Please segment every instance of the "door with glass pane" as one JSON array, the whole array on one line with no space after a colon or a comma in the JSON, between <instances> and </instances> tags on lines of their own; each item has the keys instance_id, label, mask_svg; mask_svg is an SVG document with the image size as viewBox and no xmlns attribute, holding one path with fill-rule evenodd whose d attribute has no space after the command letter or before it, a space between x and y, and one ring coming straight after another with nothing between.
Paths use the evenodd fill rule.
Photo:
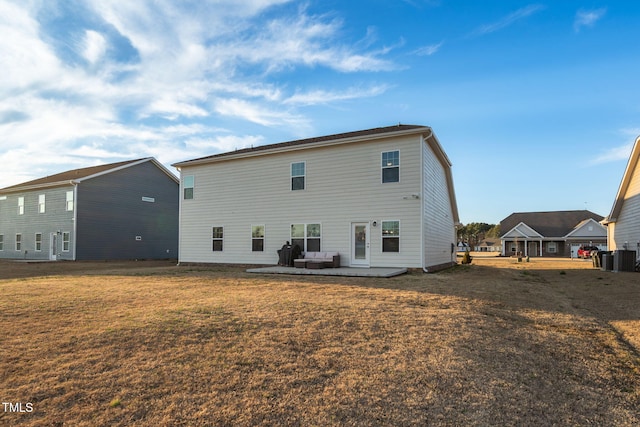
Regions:
<instances>
[{"instance_id":1,"label":"door with glass pane","mask_svg":"<svg viewBox=\"0 0 640 427\"><path fill-rule=\"evenodd\" d=\"M351 230L351 266L369 267L369 254L370 250L369 235L369 223L352 223Z\"/></svg>"}]
</instances>

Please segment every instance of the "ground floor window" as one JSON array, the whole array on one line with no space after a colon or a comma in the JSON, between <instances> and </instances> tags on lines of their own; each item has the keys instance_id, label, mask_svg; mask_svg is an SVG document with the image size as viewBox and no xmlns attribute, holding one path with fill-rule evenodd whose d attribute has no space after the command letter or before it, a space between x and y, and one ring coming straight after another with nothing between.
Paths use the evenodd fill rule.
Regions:
<instances>
[{"instance_id":1,"label":"ground floor window","mask_svg":"<svg viewBox=\"0 0 640 427\"><path fill-rule=\"evenodd\" d=\"M321 224L317 223L313 223L309 224L291 224L291 242L292 246L298 245L302 251L309 252L317 252L321 250Z\"/></svg>"},{"instance_id":2,"label":"ground floor window","mask_svg":"<svg viewBox=\"0 0 640 427\"><path fill-rule=\"evenodd\" d=\"M20 234L16 234L15 239L15 250L17 251L21 251L22 239L22 235Z\"/></svg>"},{"instance_id":3,"label":"ground floor window","mask_svg":"<svg viewBox=\"0 0 640 427\"><path fill-rule=\"evenodd\" d=\"M35 236L35 250L39 252L40 251L42 250L42 233L36 233Z\"/></svg>"},{"instance_id":4,"label":"ground floor window","mask_svg":"<svg viewBox=\"0 0 640 427\"><path fill-rule=\"evenodd\" d=\"M64 252L68 252L70 249L70 232L63 232L62 237L62 249Z\"/></svg>"},{"instance_id":5,"label":"ground floor window","mask_svg":"<svg viewBox=\"0 0 640 427\"><path fill-rule=\"evenodd\" d=\"M3 246L4 242L4 235L0 234L0 251L3 251L4 250Z\"/></svg>"},{"instance_id":6,"label":"ground floor window","mask_svg":"<svg viewBox=\"0 0 640 427\"><path fill-rule=\"evenodd\" d=\"M253 225L252 228L252 252L264 252L265 225Z\"/></svg>"},{"instance_id":7,"label":"ground floor window","mask_svg":"<svg viewBox=\"0 0 640 427\"><path fill-rule=\"evenodd\" d=\"M548 242L547 245L547 251L550 253L557 253L557 243L555 242Z\"/></svg>"},{"instance_id":8,"label":"ground floor window","mask_svg":"<svg viewBox=\"0 0 640 427\"><path fill-rule=\"evenodd\" d=\"M382 252L399 252L400 233L399 226L399 221L382 221Z\"/></svg>"},{"instance_id":9,"label":"ground floor window","mask_svg":"<svg viewBox=\"0 0 640 427\"><path fill-rule=\"evenodd\" d=\"M212 227L212 250L215 251L222 251L223 249L223 240L224 232L223 227L218 226L216 227Z\"/></svg>"}]
</instances>

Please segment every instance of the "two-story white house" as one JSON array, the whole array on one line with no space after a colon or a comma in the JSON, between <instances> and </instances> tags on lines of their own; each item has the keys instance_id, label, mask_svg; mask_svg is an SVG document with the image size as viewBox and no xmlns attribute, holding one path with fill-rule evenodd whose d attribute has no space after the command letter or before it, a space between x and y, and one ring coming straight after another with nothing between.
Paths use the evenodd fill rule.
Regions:
<instances>
[{"instance_id":1,"label":"two-story white house","mask_svg":"<svg viewBox=\"0 0 640 427\"><path fill-rule=\"evenodd\" d=\"M227 152L173 164L180 172L181 191L180 210L179 261L183 263L229 263L275 265L278 260L277 250L288 241L306 251L336 251L341 254L341 266L422 268L429 272L455 264L455 228L459 221L451 170L451 163L430 127L412 125L399 125L273 144Z\"/></svg>"}]
</instances>

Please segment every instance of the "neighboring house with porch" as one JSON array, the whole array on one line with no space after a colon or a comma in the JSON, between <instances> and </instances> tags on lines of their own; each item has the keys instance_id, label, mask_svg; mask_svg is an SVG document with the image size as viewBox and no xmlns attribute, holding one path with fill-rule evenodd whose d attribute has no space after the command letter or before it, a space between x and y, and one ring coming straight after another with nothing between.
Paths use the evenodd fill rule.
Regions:
<instances>
[{"instance_id":1,"label":"neighboring house with porch","mask_svg":"<svg viewBox=\"0 0 640 427\"><path fill-rule=\"evenodd\" d=\"M174 164L181 177L179 262L184 263L231 263L273 265L278 262L277 250L287 241L307 252L335 251L340 253L340 265L355 267L396 267L419 268L432 271L455 264L455 228L459 221L451 171L451 163L430 127L412 125L393 126L272 144L228 152Z\"/></svg>"},{"instance_id":2,"label":"neighboring house with porch","mask_svg":"<svg viewBox=\"0 0 640 427\"><path fill-rule=\"evenodd\" d=\"M606 228L599 223L604 217L587 210L576 210L572 211L530 212L520 213L514 213L500 222L501 230L507 230L501 237L503 256L510 256L518 254L525 256L564 257L576 257L578 248L582 246L596 246L606 250Z\"/></svg>"},{"instance_id":3,"label":"neighboring house with porch","mask_svg":"<svg viewBox=\"0 0 640 427\"><path fill-rule=\"evenodd\" d=\"M607 227L608 233L608 242L609 250L631 250L636 251L636 255L640 255L640 170L638 166L640 157L640 137L638 137L635 142L610 213L603 222Z\"/></svg>"},{"instance_id":4,"label":"neighboring house with porch","mask_svg":"<svg viewBox=\"0 0 640 427\"><path fill-rule=\"evenodd\" d=\"M0 258L9 259L55 260L163 259L177 258L178 233L179 179L154 158L139 159L72 170L0 189Z\"/></svg>"},{"instance_id":5,"label":"neighboring house with porch","mask_svg":"<svg viewBox=\"0 0 640 427\"><path fill-rule=\"evenodd\" d=\"M502 244L500 238L485 238L478 243L473 250L480 252L502 252Z\"/></svg>"}]
</instances>

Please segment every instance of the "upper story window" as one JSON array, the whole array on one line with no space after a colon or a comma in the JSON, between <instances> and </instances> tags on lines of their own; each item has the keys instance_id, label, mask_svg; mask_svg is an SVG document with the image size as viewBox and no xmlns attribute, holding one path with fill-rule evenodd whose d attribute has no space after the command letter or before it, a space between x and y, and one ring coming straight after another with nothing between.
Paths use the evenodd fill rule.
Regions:
<instances>
[{"instance_id":1,"label":"upper story window","mask_svg":"<svg viewBox=\"0 0 640 427\"><path fill-rule=\"evenodd\" d=\"M43 194L42 194L38 196L38 212L41 213L45 213L45 202L46 196Z\"/></svg>"},{"instance_id":2,"label":"upper story window","mask_svg":"<svg viewBox=\"0 0 640 427\"><path fill-rule=\"evenodd\" d=\"M193 199L194 197L194 185L195 181L193 175L189 175L191 176L184 176L183 181L183 199Z\"/></svg>"},{"instance_id":3,"label":"upper story window","mask_svg":"<svg viewBox=\"0 0 640 427\"><path fill-rule=\"evenodd\" d=\"M24 213L24 198L25 197L21 196L19 197L18 198L18 215L23 215Z\"/></svg>"},{"instance_id":4,"label":"upper story window","mask_svg":"<svg viewBox=\"0 0 640 427\"><path fill-rule=\"evenodd\" d=\"M66 194L66 211L73 211L74 207L74 192L72 191L67 191Z\"/></svg>"},{"instance_id":5,"label":"upper story window","mask_svg":"<svg viewBox=\"0 0 640 427\"><path fill-rule=\"evenodd\" d=\"M305 190L305 171L306 167L305 162L300 162L296 163L291 163L291 190Z\"/></svg>"},{"instance_id":6,"label":"upper story window","mask_svg":"<svg viewBox=\"0 0 640 427\"><path fill-rule=\"evenodd\" d=\"M392 151L388 152L382 152L382 183L386 183L399 182L400 173L399 172L399 151Z\"/></svg>"}]
</instances>

